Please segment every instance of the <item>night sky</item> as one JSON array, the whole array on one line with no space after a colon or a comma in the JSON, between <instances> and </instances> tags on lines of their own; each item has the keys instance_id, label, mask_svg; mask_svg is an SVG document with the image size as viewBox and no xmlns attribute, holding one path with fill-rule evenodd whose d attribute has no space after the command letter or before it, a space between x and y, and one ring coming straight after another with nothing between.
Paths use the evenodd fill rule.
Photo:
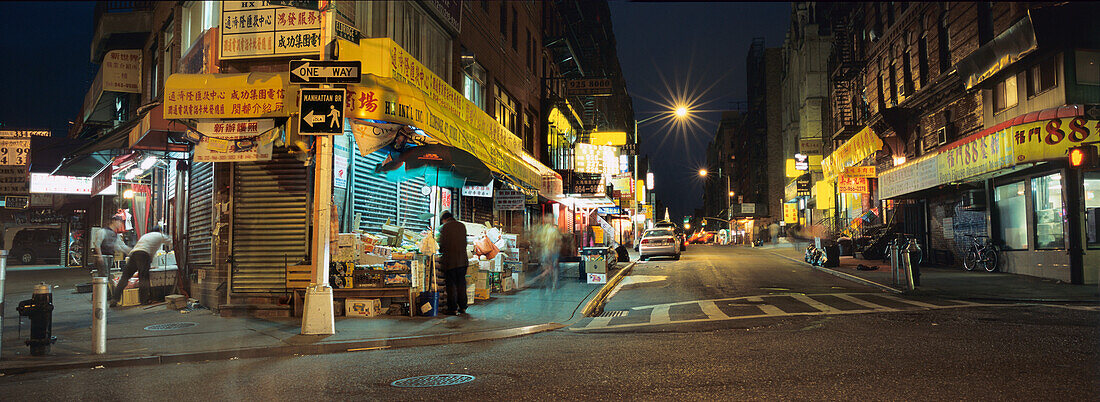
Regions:
<instances>
[{"instance_id":1,"label":"night sky","mask_svg":"<svg viewBox=\"0 0 1100 402\"><path fill-rule=\"evenodd\" d=\"M788 26L790 3L645 3L612 1L610 5L620 61L638 120L646 119L667 109L660 103L671 95L666 86L700 96L701 109L709 112L700 113L697 119L702 127L679 132L663 129L661 123L647 123L639 127L642 153L649 155L659 199L669 208L674 222L693 213L693 209L702 206L702 182L697 172L705 163L705 147L714 136L721 110L731 108L730 102L746 100L745 59L752 37L764 37L766 47L781 47Z\"/></svg>"},{"instance_id":2,"label":"night sky","mask_svg":"<svg viewBox=\"0 0 1100 402\"><path fill-rule=\"evenodd\" d=\"M645 119L667 109L662 105L671 95L669 88L700 96L696 121L700 127L684 130L663 129L659 120L641 125L642 153L650 155L651 167L655 172L658 194L677 220L701 205L702 183L696 172L705 162L705 146L713 137L720 111L745 98L745 56L752 37L764 37L768 47L781 46L791 8L788 3L644 3L611 1L612 21L618 44L618 53L638 120ZM56 136L64 136L71 120L75 119L97 67L89 62L93 2L0 3L0 26L8 39L0 41L0 53L7 57L0 87L6 92L0 98L0 125L5 128L52 129ZM38 163L56 165L56 161L35 158Z\"/></svg>"}]
</instances>

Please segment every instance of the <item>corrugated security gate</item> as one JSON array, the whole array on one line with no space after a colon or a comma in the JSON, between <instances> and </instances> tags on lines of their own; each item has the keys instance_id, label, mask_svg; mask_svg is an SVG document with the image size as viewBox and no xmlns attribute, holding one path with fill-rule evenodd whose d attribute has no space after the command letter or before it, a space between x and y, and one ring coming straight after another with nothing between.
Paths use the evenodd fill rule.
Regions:
<instances>
[{"instance_id":1,"label":"corrugated security gate","mask_svg":"<svg viewBox=\"0 0 1100 402\"><path fill-rule=\"evenodd\" d=\"M286 292L286 266L296 265L305 258L309 244L308 235L307 171L303 163L286 153L276 150L271 161L259 162L240 162L233 164L233 205L230 279L232 292Z\"/></svg>"},{"instance_id":2,"label":"corrugated security gate","mask_svg":"<svg viewBox=\"0 0 1100 402\"><path fill-rule=\"evenodd\" d=\"M212 258L213 210L213 163L193 163L190 168L188 193L187 230L187 238L188 264L196 266L208 266L213 264Z\"/></svg>"},{"instance_id":3,"label":"corrugated security gate","mask_svg":"<svg viewBox=\"0 0 1100 402\"><path fill-rule=\"evenodd\" d=\"M423 178L414 178L399 184L387 181L383 175L374 173L374 169L384 160L387 154L381 151L375 152L364 157L357 150L352 143L352 161L350 169L352 192L351 208L353 214L357 213L362 215L361 228L368 232L379 232L383 224L387 222L392 225L399 225L411 230L422 231L429 227L430 221L419 219L418 215L430 212L430 202L427 196L422 195L421 190L425 183Z\"/></svg>"}]
</instances>

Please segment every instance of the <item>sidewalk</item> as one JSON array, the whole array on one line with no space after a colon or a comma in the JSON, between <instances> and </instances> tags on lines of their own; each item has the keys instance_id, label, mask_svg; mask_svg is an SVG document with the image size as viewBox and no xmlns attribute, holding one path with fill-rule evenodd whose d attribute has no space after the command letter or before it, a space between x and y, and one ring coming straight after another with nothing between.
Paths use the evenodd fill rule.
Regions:
<instances>
[{"instance_id":1,"label":"sidewalk","mask_svg":"<svg viewBox=\"0 0 1100 402\"><path fill-rule=\"evenodd\" d=\"M959 268L921 266L921 284L913 293L933 295L955 298L987 300L1049 302L1097 302L1100 298L1100 291L1097 285L1073 285L1054 280L1007 273L969 272ZM892 276L889 263L881 260L862 260L842 255L839 267L828 268L814 267L823 270L828 270L853 276L885 286L901 290L901 287L892 285ZM800 242L777 245L767 245L758 248L802 262L807 242ZM872 271L866 271L855 269L860 264L879 268Z\"/></svg>"},{"instance_id":2,"label":"sidewalk","mask_svg":"<svg viewBox=\"0 0 1100 402\"><path fill-rule=\"evenodd\" d=\"M454 343L516 336L560 328L584 316L581 311L587 301L595 295L602 285L579 282L576 263L564 264L558 290L533 287L503 294L493 294L490 300L478 300L468 308L468 316L411 317L405 316L383 316L375 318L354 318L336 317L336 334L329 336L300 336L300 318L220 317L205 309L182 313L160 305L109 309L107 354L94 356L91 338L91 294L74 294L74 284L88 281L87 273L80 270L9 272L5 302L8 306L3 324L3 339L0 360L0 373L9 374L29 371L74 368L106 367L246 357L333 353L350 351ZM54 286L53 335L59 338L48 356L29 356L29 348L23 343L29 333L29 320L24 317L20 336L18 313L14 310L19 301L29 298L32 284L44 281ZM148 326L157 324L168 324L180 328L155 331ZM612 275L628 264L620 263Z\"/></svg>"}]
</instances>

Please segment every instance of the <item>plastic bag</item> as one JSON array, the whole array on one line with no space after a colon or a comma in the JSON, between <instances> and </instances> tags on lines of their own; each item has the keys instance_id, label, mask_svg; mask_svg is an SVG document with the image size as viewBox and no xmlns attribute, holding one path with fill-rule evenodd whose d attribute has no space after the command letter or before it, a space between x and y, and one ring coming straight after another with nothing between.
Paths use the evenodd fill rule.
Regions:
<instances>
[{"instance_id":1,"label":"plastic bag","mask_svg":"<svg viewBox=\"0 0 1100 402\"><path fill-rule=\"evenodd\" d=\"M489 259L491 259L496 256L499 252L499 250L494 243L490 241L488 237L480 237L474 244L474 254L480 256L484 256Z\"/></svg>"},{"instance_id":2,"label":"plastic bag","mask_svg":"<svg viewBox=\"0 0 1100 402\"><path fill-rule=\"evenodd\" d=\"M423 254L431 255L435 254L438 250L438 244L433 236L423 236L418 245L419 251Z\"/></svg>"}]
</instances>

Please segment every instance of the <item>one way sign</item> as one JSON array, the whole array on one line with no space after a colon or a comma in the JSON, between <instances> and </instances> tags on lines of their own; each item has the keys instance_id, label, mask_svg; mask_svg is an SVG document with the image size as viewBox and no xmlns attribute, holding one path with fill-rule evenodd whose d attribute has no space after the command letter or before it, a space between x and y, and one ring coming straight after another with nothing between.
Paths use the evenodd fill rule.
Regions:
<instances>
[{"instance_id":1,"label":"one way sign","mask_svg":"<svg viewBox=\"0 0 1100 402\"><path fill-rule=\"evenodd\" d=\"M344 105L345 89L318 89L302 88L299 96L300 108L299 133L305 135L339 135L343 133L344 111Z\"/></svg>"},{"instance_id":2,"label":"one way sign","mask_svg":"<svg viewBox=\"0 0 1100 402\"><path fill-rule=\"evenodd\" d=\"M290 63L290 83L356 83L360 82L361 76L361 61L329 61L307 60L292 60Z\"/></svg>"}]
</instances>

